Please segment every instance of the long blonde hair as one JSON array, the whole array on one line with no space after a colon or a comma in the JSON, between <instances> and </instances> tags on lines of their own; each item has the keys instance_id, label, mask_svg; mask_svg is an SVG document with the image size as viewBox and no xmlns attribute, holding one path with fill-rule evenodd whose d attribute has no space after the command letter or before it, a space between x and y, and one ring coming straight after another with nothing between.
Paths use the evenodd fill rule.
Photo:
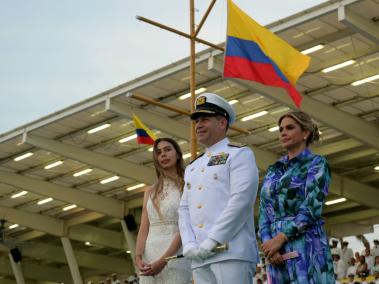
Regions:
<instances>
[{"instance_id":1,"label":"long blonde hair","mask_svg":"<svg viewBox=\"0 0 379 284\"><path fill-rule=\"evenodd\" d=\"M151 193L151 199L154 206L160 216L159 194L163 191L164 179L167 178L173 181L181 193L183 191L184 183L184 161L182 157L182 152L180 147L176 141L170 138L159 138L154 142L153 151L153 160L156 172L157 178L158 178L157 182L153 185ZM177 157L176 164L176 175L174 176L169 175L160 165L158 161L157 146L161 141L165 141L171 144L174 148L176 152Z\"/></svg>"}]
</instances>

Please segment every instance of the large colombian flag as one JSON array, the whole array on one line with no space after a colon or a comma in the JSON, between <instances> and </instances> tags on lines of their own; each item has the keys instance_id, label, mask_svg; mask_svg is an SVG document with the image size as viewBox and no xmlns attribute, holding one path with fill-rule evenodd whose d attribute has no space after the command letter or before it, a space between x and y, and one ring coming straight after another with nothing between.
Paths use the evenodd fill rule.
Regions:
<instances>
[{"instance_id":1,"label":"large colombian flag","mask_svg":"<svg viewBox=\"0 0 379 284\"><path fill-rule=\"evenodd\" d=\"M135 115L133 113L133 119L136 129L137 139L137 143L140 144L146 144L153 145L156 138L155 136L149 128L143 124L141 120Z\"/></svg>"},{"instance_id":2,"label":"large colombian flag","mask_svg":"<svg viewBox=\"0 0 379 284\"><path fill-rule=\"evenodd\" d=\"M228 19L226 48L224 62L224 77L237 78L259 82L265 85L284 88L293 100L297 107L300 107L302 97L297 91L294 86L302 73L308 68L310 61L310 57L301 53L269 30L261 26L246 14L230 0L228 0Z\"/></svg>"}]
</instances>

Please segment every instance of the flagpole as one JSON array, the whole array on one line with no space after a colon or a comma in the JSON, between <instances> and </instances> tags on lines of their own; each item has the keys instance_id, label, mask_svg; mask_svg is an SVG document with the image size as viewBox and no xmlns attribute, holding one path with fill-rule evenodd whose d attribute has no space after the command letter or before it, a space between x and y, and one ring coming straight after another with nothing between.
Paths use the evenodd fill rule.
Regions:
<instances>
[{"instance_id":1,"label":"flagpole","mask_svg":"<svg viewBox=\"0 0 379 284\"><path fill-rule=\"evenodd\" d=\"M193 36L195 33L195 13L194 0L190 0L190 36L191 34L190 43L190 88L191 98L190 102L191 102L190 108L191 114L195 109L195 90L196 86L195 75L196 75L195 70L196 66L195 61L195 39ZM195 128L195 122L191 120L190 135L190 143L191 147L190 151L191 155L191 160L195 159L197 155L197 142Z\"/></svg>"},{"instance_id":2,"label":"flagpole","mask_svg":"<svg viewBox=\"0 0 379 284\"><path fill-rule=\"evenodd\" d=\"M216 2L216 0L213 0L211 4L209 6L203 17L198 26L197 29L194 34L191 34L196 40L197 36L206 20L208 16ZM224 51L224 48L220 48L221 51Z\"/></svg>"}]
</instances>

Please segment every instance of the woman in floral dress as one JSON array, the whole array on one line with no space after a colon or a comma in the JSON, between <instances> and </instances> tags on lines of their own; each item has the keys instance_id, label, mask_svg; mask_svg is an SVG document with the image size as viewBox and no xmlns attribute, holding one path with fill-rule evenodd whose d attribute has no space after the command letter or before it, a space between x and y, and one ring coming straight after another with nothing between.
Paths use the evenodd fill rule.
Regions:
<instances>
[{"instance_id":1,"label":"woman in floral dress","mask_svg":"<svg viewBox=\"0 0 379 284\"><path fill-rule=\"evenodd\" d=\"M317 127L308 114L299 111L286 113L279 120L280 142L283 148L287 150L288 154L269 167L261 188L260 203L259 231L262 242L262 250L270 264L268 266L268 276L273 284L295 283L302 284L330 284L335 283L332 259L328 243L328 239L323 226L324 222L321 217L324 200L327 194L331 176L330 168L325 158L314 154L308 148L313 142L319 140L319 133ZM299 256L284 261L282 255L296 251Z\"/></svg>"}]
</instances>

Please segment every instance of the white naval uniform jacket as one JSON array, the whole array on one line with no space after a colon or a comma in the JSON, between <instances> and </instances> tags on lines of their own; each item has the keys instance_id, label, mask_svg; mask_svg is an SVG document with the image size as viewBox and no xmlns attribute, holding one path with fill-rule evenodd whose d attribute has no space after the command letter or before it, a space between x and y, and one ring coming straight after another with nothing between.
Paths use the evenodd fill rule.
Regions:
<instances>
[{"instance_id":1,"label":"white naval uniform jacket","mask_svg":"<svg viewBox=\"0 0 379 284\"><path fill-rule=\"evenodd\" d=\"M233 144L226 138L207 148L204 154L188 165L185 171L185 183L179 209L179 226L183 247L190 242L200 245L205 239L210 238L221 244L228 243L230 247L228 251L218 253L204 261L192 261L192 269L208 264L228 260L241 260L258 263L258 251L256 242L253 212L258 186L258 172L254 155L250 148Z\"/></svg>"}]
</instances>

